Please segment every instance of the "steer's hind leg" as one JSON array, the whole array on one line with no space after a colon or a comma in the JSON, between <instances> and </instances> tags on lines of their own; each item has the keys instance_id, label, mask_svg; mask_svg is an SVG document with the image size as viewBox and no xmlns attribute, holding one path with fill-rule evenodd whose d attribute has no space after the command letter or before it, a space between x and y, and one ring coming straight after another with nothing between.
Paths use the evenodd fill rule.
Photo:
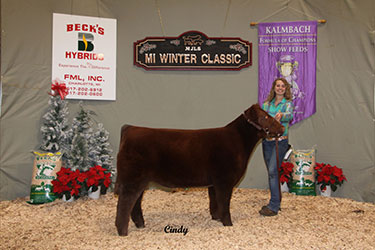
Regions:
<instances>
[{"instance_id":1,"label":"steer's hind leg","mask_svg":"<svg viewBox=\"0 0 375 250\"><path fill-rule=\"evenodd\" d=\"M224 226L231 226L233 225L231 220L230 209L230 201L232 193L232 187L221 187L221 186L216 188L216 198L218 205L218 213L222 222Z\"/></svg>"},{"instance_id":2,"label":"steer's hind leg","mask_svg":"<svg viewBox=\"0 0 375 250\"><path fill-rule=\"evenodd\" d=\"M142 191L137 200L135 204L131 213L131 217L137 228L144 228L144 220L142 212L141 204L144 192L145 191Z\"/></svg>"},{"instance_id":3,"label":"steer's hind leg","mask_svg":"<svg viewBox=\"0 0 375 250\"><path fill-rule=\"evenodd\" d=\"M130 214L136 202L140 195L143 190L130 188L120 184L119 188L118 186L119 195L117 207L117 212L115 225L116 225L118 232L119 236L124 236L128 235L128 228L130 216Z\"/></svg>"},{"instance_id":4,"label":"steer's hind leg","mask_svg":"<svg viewBox=\"0 0 375 250\"><path fill-rule=\"evenodd\" d=\"M209 199L210 203L209 204L210 213L213 220L220 220L220 217L218 213L218 207L217 203L215 190L213 186L209 186L211 187L208 187Z\"/></svg>"}]
</instances>

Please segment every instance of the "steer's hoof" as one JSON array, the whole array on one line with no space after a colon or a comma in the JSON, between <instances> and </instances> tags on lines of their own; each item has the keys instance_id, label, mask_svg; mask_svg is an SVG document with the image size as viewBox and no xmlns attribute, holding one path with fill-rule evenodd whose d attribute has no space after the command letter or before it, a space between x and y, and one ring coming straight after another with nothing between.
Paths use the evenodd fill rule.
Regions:
<instances>
[{"instance_id":1,"label":"steer's hoof","mask_svg":"<svg viewBox=\"0 0 375 250\"><path fill-rule=\"evenodd\" d=\"M128 235L128 231L126 230L122 230L118 228L118 230L117 228L119 236L127 236Z\"/></svg>"},{"instance_id":2,"label":"steer's hoof","mask_svg":"<svg viewBox=\"0 0 375 250\"><path fill-rule=\"evenodd\" d=\"M223 222L223 225L226 226L233 226L232 222L230 221L228 222Z\"/></svg>"},{"instance_id":3,"label":"steer's hoof","mask_svg":"<svg viewBox=\"0 0 375 250\"><path fill-rule=\"evenodd\" d=\"M144 223L135 223L135 226L138 228L144 228L145 227Z\"/></svg>"},{"instance_id":4,"label":"steer's hoof","mask_svg":"<svg viewBox=\"0 0 375 250\"><path fill-rule=\"evenodd\" d=\"M220 218L216 216L213 216L212 214L212 220L220 221Z\"/></svg>"}]
</instances>

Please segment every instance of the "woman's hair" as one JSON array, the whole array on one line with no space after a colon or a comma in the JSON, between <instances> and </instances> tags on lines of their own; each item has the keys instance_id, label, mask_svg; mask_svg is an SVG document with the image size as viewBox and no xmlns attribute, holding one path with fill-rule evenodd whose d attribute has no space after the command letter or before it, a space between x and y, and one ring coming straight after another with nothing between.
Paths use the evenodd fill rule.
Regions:
<instances>
[{"instance_id":1,"label":"woman's hair","mask_svg":"<svg viewBox=\"0 0 375 250\"><path fill-rule=\"evenodd\" d=\"M267 102L271 102L275 97L276 96L275 91L275 86L277 81L280 80L285 84L286 88L284 96L286 100L291 101L292 99L291 89L291 85L289 84L285 78L276 78L272 84L272 87L268 96L266 100Z\"/></svg>"}]
</instances>

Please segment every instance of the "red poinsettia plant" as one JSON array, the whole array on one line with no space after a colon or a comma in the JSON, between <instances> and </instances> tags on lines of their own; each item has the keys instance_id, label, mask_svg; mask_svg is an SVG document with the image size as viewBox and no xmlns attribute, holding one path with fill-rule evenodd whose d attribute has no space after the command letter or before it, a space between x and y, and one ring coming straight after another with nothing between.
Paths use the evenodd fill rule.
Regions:
<instances>
[{"instance_id":1,"label":"red poinsettia plant","mask_svg":"<svg viewBox=\"0 0 375 250\"><path fill-rule=\"evenodd\" d=\"M347 180L343 173L342 169L332 165L323 163L316 163L315 170L316 171L317 183L322 185L320 187L321 191L325 191L327 186L330 186L333 192L337 190L337 187L342 185L344 181L348 181Z\"/></svg>"},{"instance_id":2,"label":"red poinsettia plant","mask_svg":"<svg viewBox=\"0 0 375 250\"><path fill-rule=\"evenodd\" d=\"M292 177L293 167L294 167L293 163L289 162L282 162L281 166L279 168L280 183L282 184L286 182L288 185L289 186L290 181L291 183Z\"/></svg>"},{"instance_id":3,"label":"red poinsettia plant","mask_svg":"<svg viewBox=\"0 0 375 250\"><path fill-rule=\"evenodd\" d=\"M89 190L90 186L92 189L91 191L93 192L97 191L98 188L101 187L101 194L105 194L107 189L111 183L111 175L110 171L106 169L99 165L95 165L97 166L92 167L87 171L85 172L86 178L85 184Z\"/></svg>"},{"instance_id":4,"label":"red poinsettia plant","mask_svg":"<svg viewBox=\"0 0 375 250\"><path fill-rule=\"evenodd\" d=\"M57 179L52 181L53 187L53 191L60 199L64 194L67 200L71 198L72 196L76 199L81 196L87 195L89 189L91 186L91 191L93 192L97 191L100 186L101 188L100 194L105 194L108 188L111 183L111 175L110 171L98 165L90 168L88 171L82 172L78 170L73 171L69 168L62 167L60 171L57 174Z\"/></svg>"},{"instance_id":5,"label":"red poinsettia plant","mask_svg":"<svg viewBox=\"0 0 375 250\"><path fill-rule=\"evenodd\" d=\"M53 187L53 191L60 199L64 194L66 198L68 200L72 197L78 198L80 193L80 190L85 180L85 176L77 169L78 170L73 171L69 168L65 168L63 166L59 172L57 172L57 177L56 179L52 181Z\"/></svg>"}]
</instances>

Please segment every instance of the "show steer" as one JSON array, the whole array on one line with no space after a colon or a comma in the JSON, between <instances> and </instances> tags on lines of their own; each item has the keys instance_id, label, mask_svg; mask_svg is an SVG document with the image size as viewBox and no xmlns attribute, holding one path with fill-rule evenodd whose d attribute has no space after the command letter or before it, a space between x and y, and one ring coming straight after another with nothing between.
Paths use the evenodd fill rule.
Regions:
<instances>
[{"instance_id":1,"label":"show steer","mask_svg":"<svg viewBox=\"0 0 375 250\"><path fill-rule=\"evenodd\" d=\"M212 219L221 221L224 226L232 226L230 211L230 201L233 188L244 174L247 167L250 155L259 140L269 135L277 136L283 133L284 127L261 108L258 104L254 104L236 119L224 127L208 129L189 130L167 129L157 129L124 125L121 130L121 138L119 150L117 157L117 178L114 192L118 195L116 225L119 235L124 236L128 234L128 227L130 215L137 228L144 228L144 220L141 207L141 203L144 191L151 181L166 187L175 188L197 187L208 186L209 208Z\"/></svg>"}]
</instances>

